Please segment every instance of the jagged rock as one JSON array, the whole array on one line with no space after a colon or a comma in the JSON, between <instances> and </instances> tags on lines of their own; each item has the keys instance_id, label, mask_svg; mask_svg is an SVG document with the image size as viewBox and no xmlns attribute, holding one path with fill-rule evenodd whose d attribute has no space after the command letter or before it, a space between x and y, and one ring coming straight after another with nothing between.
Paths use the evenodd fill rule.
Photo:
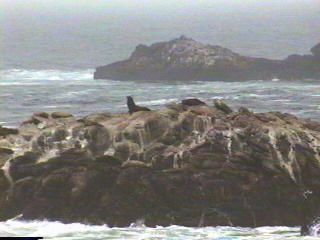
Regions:
<instances>
[{"instance_id":1,"label":"jagged rock","mask_svg":"<svg viewBox=\"0 0 320 240\"><path fill-rule=\"evenodd\" d=\"M320 79L319 63L319 44L312 48L313 55L292 55L284 60L273 60L243 56L223 47L202 44L192 39L182 36L167 42L161 42L155 43L150 46L142 45L138 45L131 55L129 59L104 66L98 67L94 74L94 79L134 80L193 80L197 81L202 80L211 81L216 80L231 81L264 79L269 80L274 78L291 80L294 79Z\"/></svg>"},{"instance_id":2,"label":"jagged rock","mask_svg":"<svg viewBox=\"0 0 320 240\"><path fill-rule=\"evenodd\" d=\"M73 115L69 113L63 112L53 112L52 114L51 112L51 117L55 119L58 118L66 118L73 117Z\"/></svg>"},{"instance_id":3,"label":"jagged rock","mask_svg":"<svg viewBox=\"0 0 320 240\"><path fill-rule=\"evenodd\" d=\"M0 139L0 159L2 167L0 174L0 220L7 220L21 213L25 219L45 219L67 222L87 222L112 226L127 226L139 218L143 218L148 226L179 224L189 226L207 226L228 225L248 227L281 225L294 226L301 224L316 211L320 197L320 131L318 122L298 118L292 115L278 112L254 113L244 108L238 112L232 112L220 102L215 107L207 105L187 106L180 104L170 104L168 108L155 111L137 112L131 115L127 113L96 114L85 117L80 122L73 118L47 119L45 129L32 124L21 125L17 134ZM310 192L306 198L304 192ZM95 124L85 124L91 121Z\"/></svg>"}]
</instances>

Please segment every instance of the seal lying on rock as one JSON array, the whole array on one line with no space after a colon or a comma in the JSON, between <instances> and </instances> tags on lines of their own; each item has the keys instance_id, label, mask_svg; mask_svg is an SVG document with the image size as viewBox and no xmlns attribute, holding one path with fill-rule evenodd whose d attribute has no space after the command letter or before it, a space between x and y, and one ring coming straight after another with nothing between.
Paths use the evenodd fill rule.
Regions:
<instances>
[{"instance_id":1,"label":"seal lying on rock","mask_svg":"<svg viewBox=\"0 0 320 240\"><path fill-rule=\"evenodd\" d=\"M132 97L131 96L127 96L127 104L129 111L129 113L130 115L135 112L142 111L152 111L149 108L145 107L137 106L134 101Z\"/></svg>"},{"instance_id":2,"label":"seal lying on rock","mask_svg":"<svg viewBox=\"0 0 320 240\"><path fill-rule=\"evenodd\" d=\"M191 106L206 105L206 103L196 98L191 98L193 99L188 99L182 100L181 104L182 103L184 105Z\"/></svg>"},{"instance_id":3,"label":"seal lying on rock","mask_svg":"<svg viewBox=\"0 0 320 240\"><path fill-rule=\"evenodd\" d=\"M216 108L222 111L227 114L232 113L233 111L230 107L219 99L214 99L214 104Z\"/></svg>"}]
</instances>

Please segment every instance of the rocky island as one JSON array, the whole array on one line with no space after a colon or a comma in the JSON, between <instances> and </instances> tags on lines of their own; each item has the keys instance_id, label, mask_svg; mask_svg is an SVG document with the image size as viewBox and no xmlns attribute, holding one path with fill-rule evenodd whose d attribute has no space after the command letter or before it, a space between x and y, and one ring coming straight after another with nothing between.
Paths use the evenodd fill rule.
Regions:
<instances>
[{"instance_id":1,"label":"rocky island","mask_svg":"<svg viewBox=\"0 0 320 240\"><path fill-rule=\"evenodd\" d=\"M234 52L229 49L219 46L205 45L182 35L181 37L167 42L163 42L155 43L150 46L142 45L138 45L131 55L129 59L104 66L98 67L94 74L94 79L129 80L166 80L170 81L179 80L231 81L258 80L283 79L292 80L315 79L320 80L320 43L315 46L310 50L312 54L304 55L291 55L283 60L273 60L262 58L258 58L243 56Z\"/></svg>"},{"instance_id":2,"label":"rocky island","mask_svg":"<svg viewBox=\"0 0 320 240\"><path fill-rule=\"evenodd\" d=\"M243 107L236 112L220 100L216 100L212 103L205 103L191 98L178 103L171 103L161 110L129 113L104 113L91 115L78 119L67 113L35 113L17 129L0 128L0 221L19 216L25 219L42 219L99 224L107 224L111 227L116 226L127 226L140 219L148 226L177 224L187 226L240 226L247 227L284 225L295 226L302 224L318 212L320 196L320 123L298 118L291 114L276 112L254 113Z\"/></svg>"}]
</instances>

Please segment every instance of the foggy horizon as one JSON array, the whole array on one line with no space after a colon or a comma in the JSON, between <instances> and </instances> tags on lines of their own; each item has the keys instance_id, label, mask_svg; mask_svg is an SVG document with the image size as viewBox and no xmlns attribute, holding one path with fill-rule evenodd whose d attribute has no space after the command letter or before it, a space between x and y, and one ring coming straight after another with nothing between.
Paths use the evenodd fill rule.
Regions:
<instances>
[{"instance_id":1,"label":"foggy horizon","mask_svg":"<svg viewBox=\"0 0 320 240\"><path fill-rule=\"evenodd\" d=\"M106 8L115 8L124 9L141 8L148 9L153 8L172 9L193 7L198 8L216 7L235 8L239 9L244 8L248 8L256 10L264 10L260 7L285 8L291 8L296 6L303 7L314 7L320 4L320 0L285 0L280 2L276 0L266 0L262 2L257 0L228 0L230 1L218 0L213 1L211 0L173 0L169 2L164 2L160 0L154 0L150 1L146 0L98 0L94 1L82 0L75 1L75 0L68 1L60 0L48 0L44 1L38 0L30 0L26 1L22 0L1 0L0 10L2 8L9 11L30 10L47 10L51 11L62 10L69 10L67 11L79 10L87 8L99 9Z\"/></svg>"}]
</instances>

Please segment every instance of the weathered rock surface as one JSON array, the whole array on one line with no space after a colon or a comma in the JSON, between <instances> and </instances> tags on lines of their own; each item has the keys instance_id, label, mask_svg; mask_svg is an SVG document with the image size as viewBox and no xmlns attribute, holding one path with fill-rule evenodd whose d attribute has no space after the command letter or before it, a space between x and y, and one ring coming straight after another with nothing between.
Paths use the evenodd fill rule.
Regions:
<instances>
[{"instance_id":1,"label":"weathered rock surface","mask_svg":"<svg viewBox=\"0 0 320 240\"><path fill-rule=\"evenodd\" d=\"M18 134L18 130L17 129L2 127L0 124L0 136L3 137L7 136L8 135L14 134Z\"/></svg>"},{"instance_id":2,"label":"weathered rock surface","mask_svg":"<svg viewBox=\"0 0 320 240\"><path fill-rule=\"evenodd\" d=\"M312 54L308 55L292 55L284 60L271 60L263 58L255 58L240 55L220 46L205 45L184 36L167 42L163 42L155 43L150 46L142 45L138 45L132 54L129 59L104 66L98 67L94 75L94 79L135 80L204 80L210 81L215 80L229 81L250 80L267 80L276 78L292 80L293 79L320 79L319 44L311 49Z\"/></svg>"},{"instance_id":3,"label":"weathered rock surface","mask_svg":"<svg viewBox=\"0 0 320 240\"><path fill-rule=\"evenodd\" d=\"M178 224L188 226L214 226L219 225L242 226L284 225L295 226L301 224L318 209L320 197L320 123L297 118L290 114L276 112L262 113L252 113L248 109L236 112L222 109L231 109L221 101L216 102L219 106L225 106L220 110L211 103L194 106L179 104L168 104L168 108L157 111L112 114L106 113L90 115L78 121L73 118L53 118L48 115L34 115L39 121L26 121L19 129L19 134L0 136L0 141L2 169L0 173L0 220L4 220L20 214L27 219L40 219L59 220L65 222L82 222L115 226L126 226L138 219L144 219L147 226Z\"/></svg>"}]
</instances>

